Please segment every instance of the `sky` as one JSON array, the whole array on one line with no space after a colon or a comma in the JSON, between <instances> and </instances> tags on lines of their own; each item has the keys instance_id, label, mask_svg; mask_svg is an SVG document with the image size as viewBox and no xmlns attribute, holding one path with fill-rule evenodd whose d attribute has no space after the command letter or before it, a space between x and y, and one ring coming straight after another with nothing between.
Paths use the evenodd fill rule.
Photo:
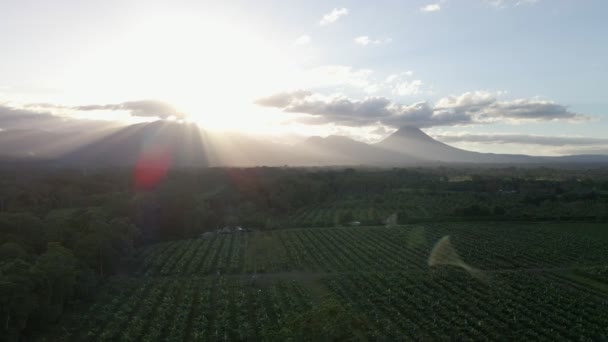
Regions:
<instances>
[{"instance_id":1,"label":"sky","mask_svg":"<svg viewBox=\"0 0 608 342\"><path fill-rule=\"evenodd\" d=\"M415 126L442 141L458 147L484 152L552 155L608 152L608 98L605 94L608 71L608 24L603 16L608 9L607 1L541 0L327 1L141 1L131 0L77 1L1 1L0 7L0 129L81 130L160 119L192 121L207 129L238 131L280 139L295 139L312 135L342 134L364 142L377 142L402 126Z\"/></svg>"}]
</instances>

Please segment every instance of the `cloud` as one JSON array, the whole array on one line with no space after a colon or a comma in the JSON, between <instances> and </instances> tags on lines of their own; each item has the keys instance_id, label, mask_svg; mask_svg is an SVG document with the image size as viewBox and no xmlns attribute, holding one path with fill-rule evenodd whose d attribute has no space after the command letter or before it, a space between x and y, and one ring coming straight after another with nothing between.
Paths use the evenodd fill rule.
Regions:
<instances>
[{"instance_id":1,"label":"cloud","mask_svg":"<svg viewBox=\"0 0 608 342\"><path fill-rule=\"evenodd\" d=\"M416 103L411 105L405 105L395 104L385 97L368 97L362 100L353 100L341 95L336 95L327 97L317 94L310 93L306 94L301 91L295 94L291 93L282 93L258 100L257 104L264 106L279 108L286 112L308 114L295 120L301 123L310 124L321 124L334 123L334 124L354 127L381 124L392 127L411 125L422 127L450 124L464 123L470 120L466 117L458 117L450 113L439 113L435 115L432 108L425 102Z\"/></svg>"},{"instance_id":2,"label":"cloud","mask_svg":"<svg viewBox=\"0 0 608 342\"><path fill-rule=\"evenodd\" d=\"M300 70L289 75L289 81L283 89L307 89L327 91L331 89L337 89L342 92L352 91L356 93L362 92L368 94L395 94L407 92L405 84L399 85L405 82L409 83L414 82L411 86L410 93L420 94L425 92L430 88L419 80L412 80L413 71L407 71L388 76L376 74L373 70L367 69L360 69L345 65L322 65Z\"/></svg>"},{"instance_id":3,"label":"cloud","mask_svg":"<svg viewBox=\"0 0 608 342\"><path fill-rule=\"evenodd\" d=\"M331 122L348 126L360 126L365 125L370 121L374 122L380 120L385 117L390 116L390 112L387 107L391 103L388 99L381 97L372 97L359 101L355 101L342 97L335 97L327 100L319 99L315 99L300 101L291 104L283 110L289 112L311 114L318 117L323 117L326 122Z\"/></svg>"},{"instance_id":4,"label":"cloud","mask_svg":"<svg viewBox=\"0 0 608 342\"><path fill-rule=\"evenodd\" d=\"M301 74L292 76L298 83L303 85L303 87L320 87L343 86L345 85L357 88L366 88L373 85L372 74L373 74L372 70L366 69L355 69L349 66L341 65L323 65L317 67L311 68L304 71Z\"/></svg>"},{"instance_id":5,"label":"cloud","mask_svg":"<svg viewBox=\"0 0 608 342\"><path fill-rule=\"evenodd\" d=\"M548 136L517 134L506 134L502 133L486 134L458 133L454 134L446 133L432 135L435 138L446 143L463 142L486 143L509 144L527 144L553 146L581 146L608 145L608 138L595 138L585 137L563 136Z\"/></svg>"},{"instance_id":6,"label":"cloud","mask_svg":"<svg viewBox=\"0 0 608 342\"><path fill-rule=\"evenodd\" d=\"M420 80L412 80L409 78L413 75L413 71L406 71L397 74L393 74L388 76L385 81L385 84L387 84L393 94L401 96L406 96L417 95L423 92L423 82Z\"/></svg>"},{"instance_id":7,"label":"cloud","mask_svg":"<svg viewBox=\"0 0 608 342\"><path fill-rule=\"evenodd\" d=\"M527 5L532 5L536 4L539 0L483 0L484 3L488 5L496 8L499 9L507 8L507 7Z\"/></svg>"},{"instance_id":8,"label":"cloud","mask_svg":"<svg viewBox=\"0 0 608 342\"><path fill-rule=\"evenodd\" d=\"M561 120L578 121L587 119L586 116L569 111L566 107L552 102L535 99L518 99L510 101L498 101L492 93L482 91L465 93L459 96L451 96L440 99L433 107L426 102L420 102L407 105L395 103L385 97L369 97L359 100L349 98L342 95L325 96L306 91L286 92L259 99L256 103L262 106L278 108L289 113L298 113L307 115L296 120L308 124L320 124L331 123L348 126L364 126L381 124L391 127L413 126L421 127L444 126L501 122L513 123L525 121L544 121Z\"/></svg>"},{"instance_id":9,"label":"cloud","mask_svg":"<svg viewBox=\"0 0 608 342\"><path fill-rule=\"evenodd\" d=\"M141 100L139 101L132 101L115 104L93 105L88 105L72 107L74 110L81 111L106 110L111 111L128 111L131 116L142 117L155 117L163 119L166 119L170 117L183 118L184 114L179 112L171 105L161 101L153 100Z\"/></svg>"},{"instance_id":10,"label":"cloud","mask_svg":"<svg viewBox=\"0 0 608 342\"><path fill-rule=\"evenodd\" d=\"M404 72L396 74L392 74L387 77L385 82L388 83L392 83L396 81L402 77L410 77L413 75L413 71L409 71L409 70Z\"/></svg>"},{"instance_id":11,"label":"cloud","mask_svg":"<svg viewBox=\"0 0 608 342\"><path fill-rule=\"evenodd\" d=\"M299 90L292 92L284 92L275 94L268 97L262 98L255 101L256 104L267 107L274 107L281 108L286 107L297 100L305 98L312 95L312 92L304 90Z\"/></svg>"},{"instance_id":12,"label":"cloud","mask_svg":"<svg viewBox=\"0 0 608 342\"><path fill-rule=\"evenodd\" d=\"M20 105L4 104L0 103L0 129L39 129L50 130L54 129L65 130L80 128L85 129L92 127L114 126L117 124L108 120L92 120L87 117L89 111L126 111L130 116L139 117L152 117L165 119L171 117L181 118L185 116L170 105L160 101L150 100L142 100L140 101L130 101L117 104L98 104L78 106L68 106L59 104L45 103L32 103Z\"/></svg>"},{"instance_id":13,"label":"cloud","mask_svg":"<svg viewBox=\"0 0 608 342\"><path fill-rule=\"evenodd\" d=\"M311 37L307 35L303 35L299 37L294 41L294 45L306 45L310 44L311 40Z\"/></svg>"},{"instance_id":14,"label":"cloud","mask_svg":"<svg viewBox=\"0 0 608 342\"><path fill-rule=\"evenodd\" d=\"M421 80L414 80L410 81L404 81L399 83L394 86L393 93L395 94L404 96L405 95L415 95L420 93L421 92L421 88L423 84Z\"/></svg>"},{"instance_id":15,"label":"cloud","mask_svg":"<svg viewBox=\"0 0 608 342\"><path fill-rule=\"evenodd\" d=\"M374 45L387 44L393 41L392 40L391 38L377 39L372 39L368 36L360 36L355 38L354 37L354 42L359 45L366 46L370 45L370 44Z\"/></svg>"},{"instance_id":16,"label":"cloud","mask_svg":"<svg viewBox=\"0 0 608 342\"><path fill-rule=\"evenodd\" d=\"M567 107L550 101L535 98L529 99L517 99L509 101L498 101L496 97L502 93L492 93L484 91L476 91L474 92L467 92L458 96L450 96L440 99L435 106L435 110L440 111L447 111L457 113L461 113L474 118L478 122L508 121L512 122L523 121L548 121L561 120L580 121L589 119L587 116L569 111Z\"/></svg>"},{"instance_id":17,"label":"cloud","mask_svg":"<svg viewBox=\"0 0 608 342\"><path fill-rule=\"evenodd\" d=\"M371 41L369 37L367 36L359 36L354 39L354 42L357 44L365 46L369 44Z\"/></svg>"},{"instance_id":18,"label":"cloud","mask_svg":"<svg viewBox=\"0 0 608 342\"><path fill-rule=\"evenodd\" d=\"M321 26L325 26L333 23L340 19L342 17L348 14L349 12L347 8L335 8L330 12L328 13L323 16L319 23Z\"/></svg>"},{"instance_id":19,"label":"cloud","mask_svg":"<svg viewBox=\"0 0 608 342\"><path fill-rule=\"evenodd\" d=\"M36 110L25 108L18 108L0 104L0 128L5 129L22 129L37 125L42 126L47 126L57 124L63 120L61 117L54 115L49 112L41 112Z\"/></svg>"},{"instance_id":20,"label":"cloud","mask_svg":"<svg viewBox=\"0 0 608 342\"><path fill-rule=\"evenodd\" d=\"M58 115L48 110L58 108L65 109L70 107L50 104L39 104L26 105L20 108L4 104L0 104L0 129L7 130L37 129L55 131L86 131L90 129L99 129L105 127L115 126L116 124L108 121L84 119L72 117L67 115Z\"/></svg>"},{"instance_id":21,"label":"cloud","mask_svg":"<svg viewBox=\"0 0 608 342\"><path fill-rule=\"evenodd\" d=\"M441 7L439 3L434 3L436 4L428 4L420 8L420 11L425 12L433 12L440 11L441 9Z\"/></svg>"}]
</instances>

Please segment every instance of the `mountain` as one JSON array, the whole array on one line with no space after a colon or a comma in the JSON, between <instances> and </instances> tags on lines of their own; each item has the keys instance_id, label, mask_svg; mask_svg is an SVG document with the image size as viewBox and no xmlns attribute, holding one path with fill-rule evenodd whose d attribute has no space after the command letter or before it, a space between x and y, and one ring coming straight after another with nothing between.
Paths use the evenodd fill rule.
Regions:
<instances>
[{"instance_id":1,"label":"mountain","mask_svg":"<svg viewBox=\"0 0 608 342\"><path fill-rule=\"evenodd\" d=\"M177 167L233 166L237 167L264 166L333 166L350 165L373 166L400 166L450 164L480 164L575 165L608 163L608 155L579 155L555 157L537 157L522 155L483 153L468 151L450 146L434 139L416 127L403 127L379 143L367 144L343 136L311 137L295 145L278 144L261 138L254 138L240 133L208 132L193 124L164 121L157 121L121 127L106 127L94 131L52 132L33 130L12 130L0 131L0 158L3 166L25 163L50 164L61 167L131 167L141 162L152 163L159 161Z\"/></svg>"},{"instance_id":2,"label":"mountain","mask_svg":"<svg viewBox=\"0 0 608 342\"><path fill-rule=\"evenodd\" d=\"M209 166L207 153L203 144L202 131L195 125L164 121L158 121L149 123L134 124L114 131L107 135L73 150L56 159L59 166L107 167L114 166L132 166L143 158L161 157L170 159L171 164L180 167L200 167Z\"/></svg>"},{"instance_id":3,"label":"mountain","mask_svg":"<svg viewBox=\"0 0 608 342\"><path fill-rule=\"evenodd\" d=\"M46 157L53 155L53 149L49 142L57 141L61 139L62 135L61 134L40 130L33 130L15 129L13 130L0 131L0 155L7 157L35 156Z\"/></svg>"},{"instance_id":4,"label":"mountain","mask_svg":"<svg viewBox=\"0 0 608 342\"><path fill-rule=\"evenodd\" d=\"M418 128L408 126L400 129L382 141L374 145L378 148L411 156L432 162L461 163L527 163L534 162L536 158L524 155L500 154L472 152L453 147L438 141L429 136Z\"/></svg>"},{"instance_id":5,"label":"mountain","mask_svg":"<svg viewBox=\"0 0 608 342\"><path fill-rule=\"evenodd\" d=\"M325 138L314 136L293 148L298 151L303 161L307 161L313 165L377 165L381 166L394 165L412 165L420 162L423 160L402 153L383 149L375 146L356 141L347 137L341 136L329 136Z\"/></svg>"}]
</instances>

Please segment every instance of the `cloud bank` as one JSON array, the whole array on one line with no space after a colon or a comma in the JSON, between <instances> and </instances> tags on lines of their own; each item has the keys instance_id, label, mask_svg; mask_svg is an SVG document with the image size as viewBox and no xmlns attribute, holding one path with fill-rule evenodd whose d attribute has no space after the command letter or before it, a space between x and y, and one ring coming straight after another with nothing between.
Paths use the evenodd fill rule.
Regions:
<instances>
[{"instance_id":1,"label":"cloud bank","mask_svg":"<svg viewBox=\"0 0 608 342\"><path fill-rule=\"evenodd\" d=\"M304 90L285 92L258 99L255 103L261 106L277 108L288 113L298 113L307 115L294 120L309 124L325 124L329 123L348 126L367 126L380 124L392 127L412 126L421 127L446 126L472 124L480 124L498 122L516 123L530 121L551 121L558 120L579 121L589 119L584 115L570 111L567 107L550 101L533 98L502 101L497 100L497 94L483 91L468 92L457 96L450 96L442 98L433 105L426 102L420 102L407 105L395 103L385 97L368 97L360 100L352 99L342 95L325 96Z\"/></svg>"},{"instance_id":2,"label":"cloud bank","mask_svg":"<svg viewBox=\"0 0 608 342\"><path fill-rule=\"evenodd\" d=\"M161 101L153 100L141 100L139 101L132 101L115 104L93 105L88 105L72 107L74 110L81 111L106 110L113 111L117 111L121 110L129 112L130 116L141 117L155 117L163 119L166 119L170 117L183 118L184 114L179 112L171 105Z\"/></svg>"},{"instance_id":3,"label":"cloud bank","mask_svg":"<svg viewBox=\"0 0 608 342\"><path fill-rule=\"evenodd\" d=\"M69 116L56 114L48 110L42 109L43 106L50 107L61 107L48 104L36 104L19 108L6 105L0 104L0 130L28 130L32 129L47 130L70 132L79 131L98 130L102 128L115 126L117 124L109 121L82 119Z\"/></svg>"},{"instance_id":4,"label":"cloud bank","mask_svg":"<svg viewBox=\"0 0 608 342\"><path fill-rule=\"evenodd\" d=\"M0 129L57 129L64 130L75 129L79 127L86 129L94 127L111 126L116 124L105 120L95 120L86 118L86 113L92 111L122 111L133 117L147 117L163 119L174 118L183 118L184 114L179 112L172 106L164 102L153 100L141 100L139 101L130 101L117 104L97 104L77 106L69 106L47 103L32 103L19 106L0 103Z\"/></svg>"},{"instance_id":5,"label":"cloud bank","mask_svg":"<svg viewBox=\"0 0 608 342\"><path fill-rule=\"evenodd\" d=\"M546 136L519 134L506 134L502 133L490 134L473 134L469 133L451 134L434 134L433 137L443 142L449 143L462 142L488 143L509 144L517 144L553 146L570 146L574 145L581 146L608 145L608 138L572 137L574 136Z\"/></svg>"}]
</instances>

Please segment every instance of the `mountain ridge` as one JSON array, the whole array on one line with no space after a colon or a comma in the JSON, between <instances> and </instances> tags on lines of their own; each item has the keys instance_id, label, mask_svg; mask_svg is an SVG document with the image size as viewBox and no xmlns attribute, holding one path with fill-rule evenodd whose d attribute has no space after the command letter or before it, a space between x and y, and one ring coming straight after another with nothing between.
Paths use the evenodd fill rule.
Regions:
<instances>
[{"instance_id":1,"label":"mountain ridge","mask_svg":"<svg viewBox=\"0 0 608 342\"><path fill-rule=\"evenodd\" d=\"M238 134L224 134L208 132L194 124L158 120L154 122L136 124L110 130L87 139L80 138L82 145L70 145L70 135L47 133L38 135L33 131L0 131L0 142L10 142L0 147L0 157L4 160L48 160L61 167L80 166L92 167L133 166L142 155L153 153L169 153L174 167L244 166L316 166L361 165L382 167L448 164L509 164L608 163L608 155L576 155L553 157L510 154L481 153L460 149L436 140L417 127L407 126L401 128L378 143L369 144L336 134L325 137L312 136L294 145L283 145ZM50 146L65 146L63 153L54 148L52 154L32 153L32 151L43 151Z\"/></svg>"}]
</instances>

